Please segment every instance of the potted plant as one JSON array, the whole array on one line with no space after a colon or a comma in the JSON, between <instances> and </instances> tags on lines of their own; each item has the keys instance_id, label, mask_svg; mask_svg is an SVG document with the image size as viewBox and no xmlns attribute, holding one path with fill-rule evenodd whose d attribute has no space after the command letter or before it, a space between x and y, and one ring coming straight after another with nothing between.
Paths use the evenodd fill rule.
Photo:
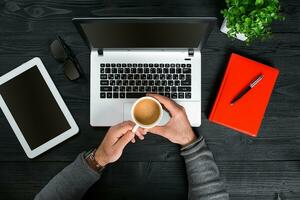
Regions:
<instances>
[{"instance_id":1,"label":"potted plant","mask_svg":"<svg viewBox=\"0 0 300 200\"><path fill-rule=\"evenodd\" d=\"M275 20L283 20L284 18L280 13L280 6L278 0L226 0L227 8L221 11L224 17L224 20L220 30L229 36L245 41L249 44L252 41L257 38L264 39L268 38L271 34L271 30L270 25Z\"/></svg>"}]
</instances>

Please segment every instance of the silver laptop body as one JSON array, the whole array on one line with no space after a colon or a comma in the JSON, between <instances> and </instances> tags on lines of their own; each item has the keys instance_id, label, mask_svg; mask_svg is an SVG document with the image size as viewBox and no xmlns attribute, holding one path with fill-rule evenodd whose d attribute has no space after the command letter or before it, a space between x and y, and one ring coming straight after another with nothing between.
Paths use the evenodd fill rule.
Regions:
<instances>
[{"instance_id":1,"label":"silver laptop body","mask_svg":"<svg viewBox=\"0 0 300 200\"><path fill-rule=\"evenodd\" d=\"M197 127L201 125L201 50L208 36L215 24L216 18L191 17L159 18L141 17L143 18L74 18L73 22L91 50L90 59L90 122L91 126L111 126L126 120L131 120L130 112L132 104L140 97L148 93L159 93L172 99L184 107L192 127ZM161 125L165 124L169 119L169 114L165 112Z\"/></svg>"}]
</instances>

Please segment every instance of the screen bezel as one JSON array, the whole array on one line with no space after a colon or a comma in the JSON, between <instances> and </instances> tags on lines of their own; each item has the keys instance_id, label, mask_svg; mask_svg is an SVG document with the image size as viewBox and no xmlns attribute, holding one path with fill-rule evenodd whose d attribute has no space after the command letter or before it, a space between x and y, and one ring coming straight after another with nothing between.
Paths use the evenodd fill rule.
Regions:
<instances>
[{"instance_id":1,"label":"screen bezel","mask_svg":"<svg viewBox=\"0 0 300 200\"><path fill-rule=\"evenodd\" d=\"M199 44L196 48L201 50L203 47L208 38L208 36L214 27L217 20L217 18L215 17L99 17L97 18L73 18L72 21L81 36L85 42L88 46L90 50L99 49L97 48L92 46L92 45L88 39L83 29L82 28L81 24L92 23L94 23L98 21L105 22L124 22L122 23L130 22L134 22L147 23L151 22L178 23L189 23L204 22L208 23L208 27L205 31L204 36L204 38ZM132 49L178 49L176 48L167 48L169 47L163 48L129 48ZM104 48L107 49L129 49L127 48ZM178 48L180 49L184 49L189 48L191 47L188 47L184 48Z\"/></svg>"},{"instance_id":2,"label":"screen bezel","mask_svg":"<svg viewBox=\"0 0 300 200\"><path fill-rule=\"evenodd\" d=\"M31 149L25 138L22 133L13 116L1 95L0 96L0 106L2 110L13 130L20 143L24 150L26 154L29 158L33 158L41 154L60 143L71 137L79 132L79 129L76 123L63 100L58 91L46 69L43 64L40 58L36 57L16 68L4 75L0 77L0 85L1 85L28 70L34 67L37 67L42 76L45 81L58 105L70 126L70 129L62 133L38 147L34 149Z\"/></svg>"}]
</instances>

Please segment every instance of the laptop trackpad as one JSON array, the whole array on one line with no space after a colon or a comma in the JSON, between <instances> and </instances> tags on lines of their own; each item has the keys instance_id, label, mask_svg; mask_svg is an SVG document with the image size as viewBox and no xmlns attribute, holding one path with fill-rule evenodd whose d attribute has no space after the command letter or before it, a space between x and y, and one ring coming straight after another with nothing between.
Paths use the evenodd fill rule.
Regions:
<instances>
[{"instance_id":1,"label":"laptop trackpad","mask_svg":"<svg viewBox=\"0 0 300 200\"><path fill-rule=\"evenodd\" d=\"M131 114L131 110L133 103L124 103L123 110L124 108L124 121L127 120L131 120L132 122ZM169 112L163 111L164 113L163 112L163 117L159 124L160 125L164 125L169 121L170 117L168 113Z\"/></svg>"}]
</instances>

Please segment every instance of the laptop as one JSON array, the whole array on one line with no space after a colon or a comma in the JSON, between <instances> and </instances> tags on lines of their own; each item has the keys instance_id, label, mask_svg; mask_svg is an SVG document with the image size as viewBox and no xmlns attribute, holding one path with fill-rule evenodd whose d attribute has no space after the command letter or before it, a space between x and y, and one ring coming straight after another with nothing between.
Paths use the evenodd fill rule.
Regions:
<instances>
[{"instance_id":1,"label":"laptop","mask_svg":"<svg viewBox=\"0 0 300 200\"><path fill-rule=\"evenodd\" d=\"M212 17L134 17L129 18L120 17L116 18L75 18L73 21L78 31L89 47L91 51L90 56L90 122L91 126L111 126L126 120L131 120L130 110L133 104L137 99L144 96L148 93L157 93L172 99L185 108L189 120L192 127L197 127L201 125L201 50L216 22L216 18ZM169 119L170 115L166 112L160 125L166 124Z\"/></svg>"}]
</instances>

